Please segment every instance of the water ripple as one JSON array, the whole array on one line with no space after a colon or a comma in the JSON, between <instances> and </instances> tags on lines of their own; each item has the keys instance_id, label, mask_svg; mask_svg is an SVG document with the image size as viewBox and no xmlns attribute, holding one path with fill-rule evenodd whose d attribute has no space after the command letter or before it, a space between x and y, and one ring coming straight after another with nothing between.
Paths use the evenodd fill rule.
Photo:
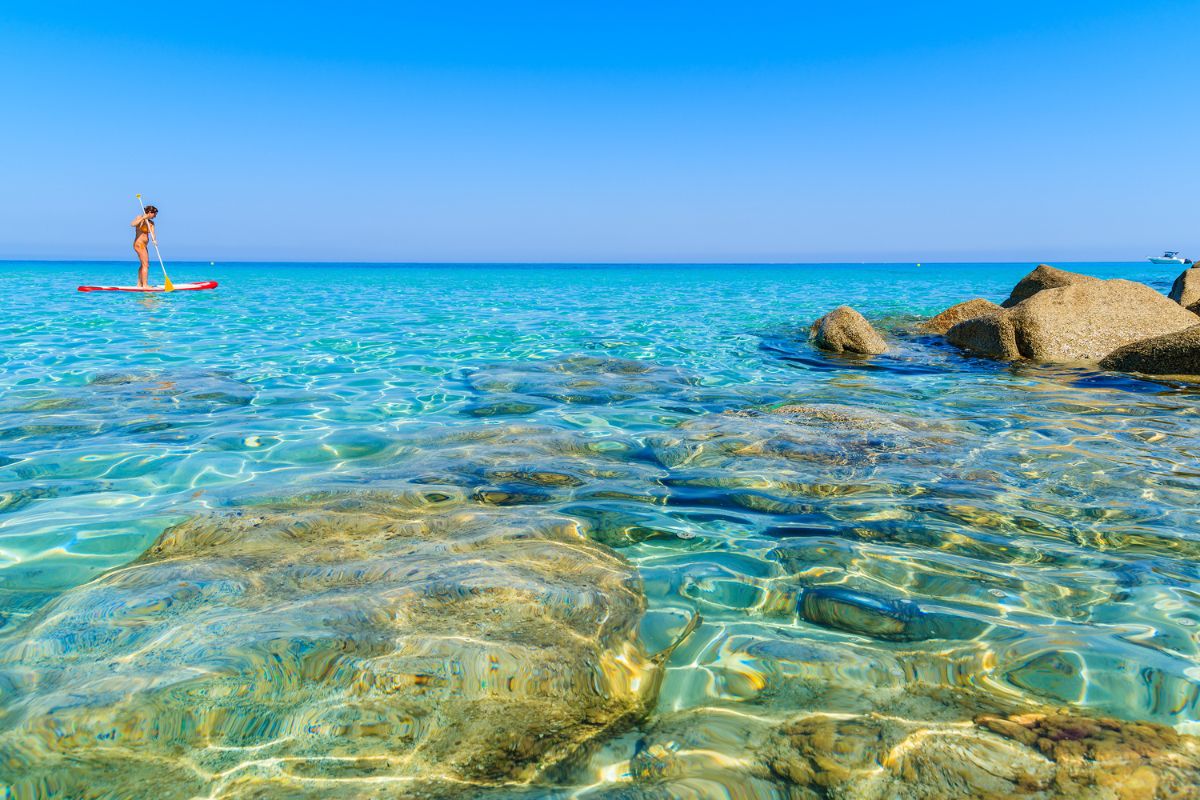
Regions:
<instances>
[{"instance_id":1,"label":"water ripple","mask_svg":"<svg viewBox=\"0 0 1200 800\"><path fill-rule=\"evenodd\" d=\"M568 530L619 552L643 588L646 607L626 624L632 654L668 651L699 613L704 621L669 655L653 715L545 771L540 786L486 789L497 797L785 797L809 780L815 741L848 743L821 780L846 792L886 741L894 760L941 776L949 754L925 743L923 729L954 737L981 763L1036 764L1015 743L1039 725L1021 714L1067 713L1104 723L1116 750L1131 743L1173 765L1191 758L1156 727L1149 746L1121 720L1200 732L1200 536L1194 524L1200 445L1196 387L1071 368L1006 365L968 357L913 328L914 320L972 296L1001 298L1030 265L739 267L410 267L247 265L202 268L223 284L217 292L155 298L83 296L73 286L116 279L115 265L2 265L3 274L46 290L0 298L0 634L5 643L4 698L24 697L0 722L11 759L29 772L67 730L51 720L78 713L88 748L112 742L95 709L128 709L118 732L154 716L182 742L180 751L137 751L132 776L159 772L219 796L375 796L361 779L404 792L405 761L378 743L444 736L454 721L387 704L344 711L311 687L340 685L399 655L381 603L417 569L437 603L471 603L513 578L501 556L389 549L387 557L296 558L229 569L192 553L144 584L132 577L164 569L137 560L168 526L271 504L288 549L312 534L298 497L337 491L382 491L466 510L445 539L473 545ZM895 346L882 358L835 357L812 350L803 333L816 316L846 301L879 323ZM533 593L567 625L595 626L601 596L548 584ZM473 659L467 672L374 671L372 692L404 672L434 691L476 693L490 662ZM470 629L442 639L426 634L402 659L439 664L477 645ZM516 665L507 649L497 662L522 698L575 685ZM508 649L536 643L497 602L482 632ZM281 598L270 614L210 621L196 610L252 602L264 593ZM87 692L58 691L53 663L78 658ZM97 785L126 785L117 761L88 760ZM478 796L467 773L444 774L439 796ZM1090 273L1161 281L1140 266L1087 265ZM83 653L121 652L115 673L95 674ZM238 704L239 692L307 709L303 714ZM288 750L308 736L330 744L324 755ZM68 794L47 772L32 794ZM1041 755L1032 779L1055 780Z\"/></svg>"}]
</instances>

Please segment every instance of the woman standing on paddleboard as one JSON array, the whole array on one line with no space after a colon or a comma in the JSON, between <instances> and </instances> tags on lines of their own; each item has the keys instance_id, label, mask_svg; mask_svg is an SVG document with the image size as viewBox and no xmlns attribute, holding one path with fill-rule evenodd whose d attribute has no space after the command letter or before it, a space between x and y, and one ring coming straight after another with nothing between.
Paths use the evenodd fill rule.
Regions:
<instances>
[{"instance_id":1,"label":"woman standing on paddleboard","mask_svg":"<svg viewBox=\"0 0 1200 800\"><path fill-rule=\"evenodd\" d=\"M139 259L139 266L137 287L142 288L148 287L148 278L149 262L147 246L150 239L156 243L153 219L157 216L158 210L154 205L147 205L144 213L135 218L130 224L135 230L135 237L133 248Z\"/></svg>"}]
</instances>

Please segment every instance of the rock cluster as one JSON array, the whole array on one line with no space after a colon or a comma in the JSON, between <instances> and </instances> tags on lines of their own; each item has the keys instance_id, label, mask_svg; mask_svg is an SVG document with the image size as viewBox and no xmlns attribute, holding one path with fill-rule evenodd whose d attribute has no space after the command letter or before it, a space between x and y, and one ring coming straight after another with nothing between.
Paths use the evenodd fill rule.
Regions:
<instances>
[{"instance_id":1,"label":"rock cluster","mask_svg":"<svg viewBox=\"0 0 1200 800\"><path fill-rule=\"evenodd\" d=\"M1163 375L1200 375L1200 269L1188 269L1176 281L1168 297L1143 284L1119 279L1106 280L1041 265L1024 277L1000 306L980 298L957 304L920 325L923 331L943 334L950 343L970 352L1001 360L1029 359L1040 363L1098 365L1105 369Z\"/></svg>"},{"instance_id":2,"label":"rock cluster","mask_svg":"<svg viewBox=\"0 0 1200 800\"><path fill-rule=\"evenodd\" d=\"M1197 316L1145 285L1119 279L1103 281L1089 279L1040 291L1008 308L966 321L948 331L947 338L950 342L995 358L1011 359L1015 355L1044 363L1095 363L1121 346L1144 339L1178 331L1200 322Z\"/></svg>"},{"instance_id":3,"label":"rock cluster","mask_svg":"<svg viewBox=\"0 0 1200 800\"><path fill-rule=\"evenodd\" d=\"M1025 359L1050 364L1099 365L1106 369L1174 376L1200 375L1200 331L1188 330L1200 325L1200 269L1190 268L1177 278L1168 297L1143 284L1120 279L1105 280L1041 264L1019 281L1005 301L998 305L982 297L959 303L918 325L921 331L945 336L947 341L967 351L999 360ZM814 322L809 333L816 348L837 353L880 354L889 350L885 340L858 311L842 305Z\"/></svg>"}]
</instances>

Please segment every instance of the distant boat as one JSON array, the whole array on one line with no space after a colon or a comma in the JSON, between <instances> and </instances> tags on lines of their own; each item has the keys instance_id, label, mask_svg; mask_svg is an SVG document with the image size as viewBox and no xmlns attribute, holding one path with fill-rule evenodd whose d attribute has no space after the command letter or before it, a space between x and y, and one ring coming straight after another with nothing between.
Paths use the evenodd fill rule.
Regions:
<instances>
[{"instance_id":1,"label":"distant boat","mask_svg":"<svg viewBox=\"0 0 1200 800\"><path fill-rule=\"evenodd\" d=\"M1164 251L1163 256L1153 257L1149 257L1149 261L1155 264L1171 264L1184 265L1193 263L1190 259L1186 259L1180 256L1178 251Z\"/></svg>"}]
</instances>

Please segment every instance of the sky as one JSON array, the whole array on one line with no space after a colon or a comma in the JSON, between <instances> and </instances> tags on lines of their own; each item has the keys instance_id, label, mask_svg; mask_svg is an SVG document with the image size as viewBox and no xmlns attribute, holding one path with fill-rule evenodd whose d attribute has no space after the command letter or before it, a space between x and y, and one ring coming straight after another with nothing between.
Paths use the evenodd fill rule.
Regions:
<instances>
[{"instance_id":1,"label":"sky","mask_svg":"<svg viewBox=\"0 0 1200 800\"><path fill-rule=\"evenodd\" d=\"M580 0L482 2L226 3L197 4L74 2L5 4L0 34L0 259L129 259L136 192L160 207L159 236L164 258L174 260L712 262L1039 260L1138 260L1169 247L1200 256L1200 3L1195 0L940 2L751 2Z\"/></svg>"}]
</instances>

